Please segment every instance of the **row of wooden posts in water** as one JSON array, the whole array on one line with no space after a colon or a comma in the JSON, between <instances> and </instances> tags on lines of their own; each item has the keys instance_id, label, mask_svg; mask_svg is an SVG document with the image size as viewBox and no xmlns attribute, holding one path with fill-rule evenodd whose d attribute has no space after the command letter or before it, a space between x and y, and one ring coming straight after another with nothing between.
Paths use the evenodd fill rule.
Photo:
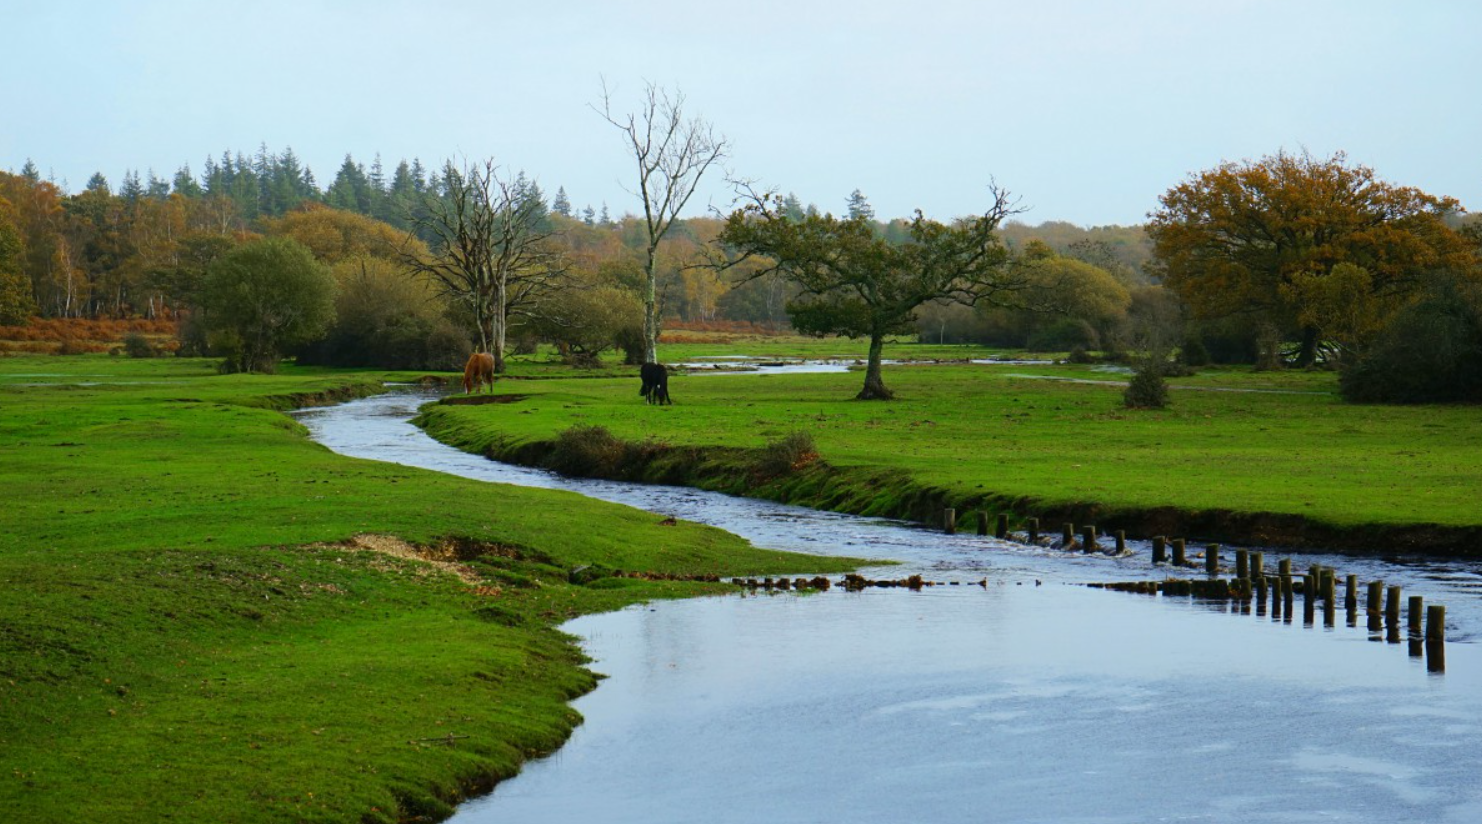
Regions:
<instances>
[{"instance_id":1,"label":"row of wooden posts in water","mask_svg":"<svg viewBox=\"0 0 1482 824\"><path fill-rule=\"evenodd\" d=\"M1294 593L1303 594L1305 624L1314 625L1317 600L1322 600L1325 627L1336 625L1336 569L1313 564L1299 579L1293 575L1291 559L1280 559L1276 575L1268 579L1263 552L1236 549L1234 578L1220 579L1221 545L1208 543L1204 552L1204 571L1212 577L1207 580L1174 579L1093 584L1089 586L1120 591L1257 602L1262 615L1269 595L1273 620L1293 621ZM1423 643L1429 671L1444 672L1445 606L1424 604L1422 596L1408 597L1407 622L1410 655L1420 657ZM1402 587L1377 581L1367 582L1366 609L1369 630L1375 634L1388 627L1387 641L1399 644ZM1188 560L1186 539L1160 536L1152 538L1152 563L1182 568L1198 568ZM1059 547L1091 553L1100 550L1095 525L1082 525L1078 542L1074 523L1063 523ZM1344 602L1349 626L1357 626L1358 576L1346 575ZM1000 540L1011 540L1008 513L999 513L993 535ZM1026 519L1027 544L1040 544L1039 518ZM944 510L943 528L949 535L956 532L956 511L948 507ZM1125 531L1113 532L1115 554L1127 554ZM989 513L978 511L978 535L989 535Z\"/></svg>"}]
</instances>

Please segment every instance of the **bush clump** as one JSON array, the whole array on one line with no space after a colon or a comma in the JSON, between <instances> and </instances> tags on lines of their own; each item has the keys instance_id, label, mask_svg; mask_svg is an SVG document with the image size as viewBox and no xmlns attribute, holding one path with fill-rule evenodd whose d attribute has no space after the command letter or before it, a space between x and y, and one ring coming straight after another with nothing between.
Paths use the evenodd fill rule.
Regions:
<instances>
[{"instance_id":1,"label":"bush clump","mask_svg":"<svg viewBox=\"0 0 1482 824\"><path fill-rule=\"evenodd\" d=\"M1168 392L1164 376L1163 364L1158 360L1150 357L1140 363L1124 394L1124 406L1133 409L1162 409L1168 405Z\"/></svg>"},{"instance_id":2,"label":"bush clump","mask_svg":"<svg viewBox=\"0 0 1482 824\"><path fill-rule=\"evenodd\" d=\"M1046 351L1069 350L1073 348L1093 349L1100 345L1100 337L1093 326L1084 320L1066 318L1031 333L1026 342L1026 348L1032 351Z\"/></svg>"},{"instance_id":3,"label":"bush clump","mask_svg":"<svg viewBox=\"0 0 1482 824\"><path fill-rule=\"evenodd\" d=\"M559 433L554 447L547 461L547 467L562 474L578 476L615 477L624 465L628 446L603 426L574 426Z\"/></svg>"},{"instance_id":4,"label":"bush clump","mask_svg":"<svg viewBox=\"0 0 1482 824\"><path fill-rule=\"evenodd\" d=\"M127 333L123 339L123 347L126 354L133 358L150 358L156 356L156 351L143 334L135 331Z\"/></svg>"},{"instance_id":5,"label":"bush clump","mask_svg":"<svg viewBox=\"0 0 1482 824\"><path fill-rule=\"evenodd\" d=\"M1397 314L1358 361L1340 375L1340 390L1347 400L1357 402L1400 403L1482 402L1482 288L1447 280L1432 289L1426 296Z\"/></svg>"},{"instance_id":6,"label":"bush clump","mask_svg":"<svg viewBox=\"0 0 1482 824\"><path fill-rule=\"evenodd\" d=\"M756 463L756 472L765 477L780 477L802 469L819 460L821 456L811 435L805 432L794 432L769 444L761 450Z\"/></svg>"},{"instance_id":7,"label":"bush clump","mask_svg":"<svg viewBox=\"0 0 1482 824\"><path fill-rule=\"evenodd\" d=\"M1180 346L1179 360L1184 366L1191 367L1208 366L1211 362L1211 354L1201 338L1192 335Z\"/></svg>"},{"instance_id":8,"label":"bush clump","mask_svg":"<svg viewBox=\"0 0 1482 824\"><path fill-rule=\"evenodd\" d=\"M1065 361L1072 364L1091 364L1096 362L1096 359L1087 351L1085 347L1077 345L1070 350Z\"/></svg>"}]
</instances>

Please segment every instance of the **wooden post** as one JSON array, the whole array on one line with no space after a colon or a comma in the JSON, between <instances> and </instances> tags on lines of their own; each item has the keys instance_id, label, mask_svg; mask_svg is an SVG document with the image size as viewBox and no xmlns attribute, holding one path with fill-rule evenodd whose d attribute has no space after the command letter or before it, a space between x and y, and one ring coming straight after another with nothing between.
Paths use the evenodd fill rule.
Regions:
<instances>
[{"instance_id":1,"label":"wooden post","mask_svg":"<svg viewBox=\"0 0 1482 824\"><path fill-rule=\"evenodd\" d=\"M1366 602L1366 612L1371 615L1377 615L1380 613L1383 588L1383 580L1369 581Z\"/></svg>"},{"instance_id":2,"label":"wooden post","mask_svg":"<svg viewBox=\"0 0 1482 824\"><path fill-rule=\"evenodd\" d=\"M956 530L956 512L954 508L945 508L943 511L943 529L946 534L955 534Z\"/></svg>"},{"instance_id":3,"label":"wooden post","mask_svg":"<svg viewBox=\"0 0 1482 824\"><path fill-rule=\"evenodd\" d=\"M995 536L1000 539L1007 537L1009 530L1009 517L1008 513L999 513L997 521L997 526Z\"/></svg>"},{"instance_id":4,"label":"wooden post","mask_svg":"<svg viewBox=\"0 0 1482 824\"><path fill-rule=\"evenodd\" d=\"M1408 600L1408 608L1407 612L1408 624L1408 631L1413 636L1420 636L1422 629L1422 620L1423 600L1423 596L1411 596Z\"/></svg>"},{"instance_id":5,"label":"wooden post","mask_svg":"<svg viewBox=\"0 0 1482 824\"><path fill-rule=\"evenodd\" d=\"M1357 606L1357 575L1353 574L1346 575L1346 608L1351 613L1356 612Z\"/></svg>"},{"instance_id":6,"label":"wooden post","mask_svg":"<svg viewBox=\"0 0 1482 824\"><path fill-rule=\"evenodd\" d=\"M1253 552L1250 556L1251 577L1265 577L1264 552Z\"/></svg>"},{"instance_id":7,"label":"wooden post","mask_svg":"<svg viewBox=\"0 0 1482 824\"><path fill-rule=\"evenodd\" d=\"M1325 602L1330 603L1335 602L1336 578L1335 570L1331 568L1324 568L1322 572L1321 589L1322 596Z\"/></svg>"},{"instance_id":8,"label":"wooden post","mask_svg":"<svg viewBox=\"0 0 1482 824\"><path fill-rule=\"evenodd\" d=\"M1167 563L1166 548L1166 539L1162 536L1153 537L1152 546L1153 564Z\"/></svg>"},{"instance_id":9,"label":"wooden post","mask_svg":"<svg viewBox=\"0 0 1482 824\"><path fill-rule=\"evenodd\" d=\"M1084 553L1090 553L1098 549L1095 534L1095 525L1086 525L1082 527L1082 548Z\"/></svg>"},{"instance_id":10,"label":"wooden post","mask_svg":"<svg viewBox=\"0 0 1482 824\"><path fill-rule=\"evenodd\" d=\"M1385 613L1388 624L1393 627L1398 627L1400 618L1401 587L1397 585L1393 585L1388 587Z\"/></svg>"},{"instance_id":11,"label":"wooden post","mask_svg":"<svg viewBox=\"0 0 1482 824\"><path fill-rule=\"evenodd\" d=\"M1429 605L1426 611L1426 639L1433 642L1444 641L1445 635L1444 623L1445 619L1445 607L1441 605Z\"/></svg>"},{"instance_id":12,"label":"wooden post","mask_svg":"<svg viewBox=\"0 0 1482 824\"><path fill-rule=\"evenodd\" d=\"M1027 518L1028 539L1031 544L1037 544L1039 537L1039 518L1035 517Z\"/></svg>"},{"instance_id":13,"label":"wooden post","mask_svg":"<svg viewBox=\"0 0 1482 824\"><path fill-rule=\"evenodd\" d=\"M1279 571L1278 573L1280 577L1290 577L1292 573L1292 566L1290 558L1284 558L1279 561Z\"/></svg>"},{"instance_id":14,"label":"wooden post","mask_svg":"<svg viewBox=\"0 0 1482 824\"><path fill-rule=\"evenodd\" d=\"M1248 579L1251 577L1250 562L1250 554L1248 550L1242 549L1236 550L1236 578Z\"/></svg>"},{"instance_id":15,"label":"wooden post","mask_svg":"<svg viewBox=\"0 0 1482 824\"><path fill-rule=\"evenodd\" d=\"M977 510L977 534L981 536L985 536L989 534L988 527L988 516L987 511ZM1003 538L1002 534L995 537Z\"/></svg>"},{"instance_id":16,"label":"wooden post","mask_svg":"<svg viewBox=\"0 0 1482 824\"><path fill-rule=\"evenodd\" d=\"M1444 639L1444 623L1445 607L1440 605L1431 605L1427 607L1426 636L1426 649L1427 671L1442 674L1445 670Z\"/></svg>"},{"instance_id":17,"label":"wooden post","mask_svg":"<svg viewBox=\"0 0 1482 824\"><path fill-rule=\"evenodd\" d=\"M1316 593L1317 585L1313 575L1309 572L1303 575L1304 615L1304 625L1312 625L1315 619Z\"/></svg>"},{"instance_id":18,"label":"wooden post","mask_svg":"<svg viewBox=\"0 0 1482 824\"><path fill-rule=\"evenodd\" d=\"M1074 542L1074 535L1075 531L1073 523L1068 522L1063 524L1062 529L1062 548L1069 548Z\"/></svg>"},{"instance_id":19,"label":"wooden post","mask_svg":"<svg viewBox=\"0 0 1482 824\"><path fill-rule=\"evenodd\" d=\"M1125 530L1116 530L1114 534L1115 540L1115 550L1118 555L1123 555L1126 551Z\"/></svg>"},{"instance_id":20,"label":"wooden post","mask_svg":"<svg viewBox=\"0 0 1482 824\"><path fill-rule=\"evenodd\" d=\"M1173 565L1182 567L1187 565L1186 556L1186 547L1184 538L1175 538L1173 541Z\"/></svg>"},{"instance_id":21,"label":"wooden post","mask_svg":"<svg viewBox=\"0 0 1482 824\"><path fill-rule=\"evenodd\" d=\"M1205 561L1205 568L1207 573L1212 574L1217 574L1219 569L1220 551L1220 544L1210 544L1206 546Z\"/></svg>"}]
</instances>

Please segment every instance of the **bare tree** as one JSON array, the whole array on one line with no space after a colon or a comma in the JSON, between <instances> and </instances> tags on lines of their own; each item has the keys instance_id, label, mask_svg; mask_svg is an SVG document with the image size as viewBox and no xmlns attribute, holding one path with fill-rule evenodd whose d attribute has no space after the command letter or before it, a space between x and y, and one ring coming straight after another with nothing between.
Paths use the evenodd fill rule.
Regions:
<instances>
[{"instance_id":1,"label":"bare tree","mask_svg":"<svg viewBox=\"0 0 1482 824\"><path fill-rule=\"evenodd\" d=\"M673 93L647 82L642 107L637 114L613 114L611 93L604 82L600 116L624 133L637 166L639 187L636 194L642 202L647 236L643 291L645 352L644 363L655 363L659 321L656 287L656 258L659 244L696 190L700 181L709 168L727 156L729 144L725 137L715 135L713 125L699 117L685 118L683 94L677 90Z\"/></svg>"},{"instance_id":2,"label":"bare tree","mask_svg":"<svg viewBox=\"0 0 1482 824\"><path fill-rule=\"evenodd\" d=\"M429 277L445 297L469 308L477 328L477 349L494 355L496 372L504 372L507 331L512 317L537 315L545 299L564 285L568 268L563 256L550 241L556 235L544 221L544 207L523 177L504 177L491 159L459 170L449 161L444 170L444 191L441 197L425 195L422 214L413 216L414 228L435 239L430 259L405 253L403 259L412 271Z\"/></svg>"}]
</instances>

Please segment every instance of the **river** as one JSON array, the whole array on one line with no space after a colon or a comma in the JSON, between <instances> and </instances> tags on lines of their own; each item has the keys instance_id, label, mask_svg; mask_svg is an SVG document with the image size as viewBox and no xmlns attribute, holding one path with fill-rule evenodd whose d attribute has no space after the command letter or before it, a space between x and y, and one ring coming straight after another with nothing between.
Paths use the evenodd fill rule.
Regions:
<instances>
[{"instance_id":1,"label":"river","mask_svg":"<svg viewBox=\"0 0 1482 824\"><path fill-rule=\"evenodd\" d=\"M722 527L769 548L894 559L902 565L863 571L878 578L919 574L954 586L798 595L753 595L666 602L581 618L566 625L608 679L574 704L586 719L562 749L460 809L454 822L886 822L919 821L1132 822L1172 820L1482 822L1482 647L1474 642L1482 617L1482 564L1293 555L1295 565L1325 563L1365 580L1380 577L1449 610L1445 674L1359 625L1305 626L1300 607L1294 622L1224 604L1086 589L1083 582L1161 578L1140 541L1132 558L1086 556L692 490L577 479L492 462L439 444L406 422L432 393L405 390L297 415L318 441L339 452L498 482L558 488Z\"/></svg>"}]
</instances>

